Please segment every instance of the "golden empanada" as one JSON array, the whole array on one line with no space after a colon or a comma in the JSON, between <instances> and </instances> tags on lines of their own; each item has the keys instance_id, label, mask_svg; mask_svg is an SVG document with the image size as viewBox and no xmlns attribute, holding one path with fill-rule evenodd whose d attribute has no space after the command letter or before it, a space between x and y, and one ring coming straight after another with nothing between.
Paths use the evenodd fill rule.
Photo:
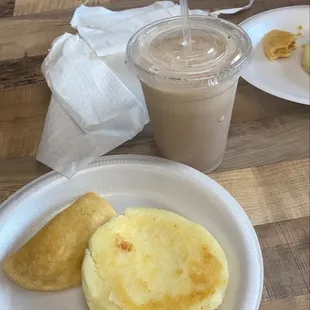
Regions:
<instances>
[{"instance_id":1,"label":"golden empanada","mask_svg":"<svg viewBox=\"0 0 310 310\"><path fill-rule=\"evenodd\" d=\"M81 266L89 238L97 228L108 221L115 216L115 212L111 206L100 196L94 193L88 193L57 215L16 252L7 258L4 263L4 269L7 275L12 281L26 289L41 291L53 291L60 290L76 286L81 283Z\"/></svg>"},{"instance_id":2,"label":"golden empanada","mask_svg":"<svg viewBox=\"0 0 310 310\"><path fill-rule=\"evenodd\" d=\"M270 59L268 60L274 60L280 58L284 58L289 57L292 53L292 51L296 49L296 36L293 34L289 32L281 30L272 30L265 35L263 39L263 46L265 55Z\"/></svg>"}]
</instances>

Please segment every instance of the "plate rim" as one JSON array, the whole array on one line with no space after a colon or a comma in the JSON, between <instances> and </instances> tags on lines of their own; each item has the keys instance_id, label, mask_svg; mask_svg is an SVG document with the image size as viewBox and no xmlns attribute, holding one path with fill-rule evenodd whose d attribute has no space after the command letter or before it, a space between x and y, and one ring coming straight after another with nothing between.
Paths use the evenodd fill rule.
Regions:
<instances>
[{"instance_id":1,"label":"plate rim","mask_svg":"<svg viewBox=\"0 0 310 310\"><path fill-rule=\"evenodd\" d=\"M264 268L262 252L259 240L253 225L243 208L237 201L224 187L207 175L195 169L184 164L160 157L144 155L137 155L129 154L127 155L110 155L104 156L93 162L86 168L81 170L74 176L72 178L82 174L86 174L92 170L101 169L112 164L125 163L136 163L141 166L143 164L150 166L155 165L159 163L166 168L174 167L178 170L180 174L184 175L188 178L194 177L200 184L205 186L205 182L207 182L213 186L213 191L215 194L218 190L223 194L221 198L229 199L233 203L232 205L239 213L239 223L241 222L245 224L251 235L250 241L256 245L254 250L248 251L251 255L255 255L256 259L257 265L258 286L253 288L251 293L256 300L255 310L258 310L261 303L263 290L264 276ZM37 188L44 187L53 182L71 180L54 171L51 171L33 180L18 190L5 200L0 206L0 217L4 220L10 215L9 208L5 208L10 205L14 209L17 207L19 202L24 195L28 196L35 192Z\"/></svg>"},{"instance_id":2,"label":"plate rim","mask_svg":"<svg viewBox=\"0 0 310 310\"><path fill-rule=\"evenodd\" d=\"M267 85L252 79L247 76L246 71L245 72L241 74L241 77L250 84L255 87L263 91L279 98L280 98L297 103L306 105L310 105L310 97L308 100L303 97L298 97L288 94L284 94L275 90ZM244 25L253 19L257 19L256 18L264 15L271 14L274 12L278 11L282 11L290 9L310 9L310 5L296 5L292 6L287 6L268 10L261 12L250 17L246 19L238 24L240 27L246 31L243 27Z\"/></svg>"}]
</instances>

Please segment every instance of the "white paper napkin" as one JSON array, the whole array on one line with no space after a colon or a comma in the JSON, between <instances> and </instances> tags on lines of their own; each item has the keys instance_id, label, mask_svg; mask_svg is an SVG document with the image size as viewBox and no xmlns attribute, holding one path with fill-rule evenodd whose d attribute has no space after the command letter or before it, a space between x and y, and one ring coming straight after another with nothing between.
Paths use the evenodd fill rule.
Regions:
<instances>
[{"instance_id":1,"label":"white paper napkin","mask_svg":"<svg viewBox=\"0 0 310 310\"><path fill-rule=\"evenodd\" d=\"M103 61L98 58L79 36L66 33L55 41L51 51L41 67L53 95L49 107L37 155L37 159L62 174L69 177L86 166L90 162L136 135L148 121L148 117L145 105L138 100L124 85Z\"/></svg>"},{"instance_id":2,"label":"white paper napkin","mask_svg":"<svg viewBox=\"0 0 310 310\"><path fill-rule=\"evenodd\" d=\"M75 35L66 33L55 40L42 66L42 71L52 92L52 96L36 158L41 162L67 177L71 177L78 171L86 167L90 162L135 136L149 120L140 84L137 80L132 77L125 66L124 55L128 40L138 29L150 23L167 17L180 15L180 6L168 1L162 1L146 7L118 12L114 12L101 7L88 7L83 5L76 9L70 25L79 32ZM193 10L190 14L209 14L200 10Z\"/></svg>"},{"instance_id":3,"label":"white paper napkin","mask_svg":"<svg viewBox=\"0 0 310 310\"><path fill-rule=\"evenodd\" d=\"M133 34L141 28L148 24L164 18L180 15L180 7L172 2L168 1L163 1L161 2L157 2L148 7L117 12L112 12L104 8L88 7L83 5L77 8L72 19L71 24L72 27L78 30L79 34L86 40L93 50L95 50L98 56L107 56L113 54L124 52L128 41ZM208 12L197 10L192 10L190 14L208 14Z\"/></svg>"}]
</instances>

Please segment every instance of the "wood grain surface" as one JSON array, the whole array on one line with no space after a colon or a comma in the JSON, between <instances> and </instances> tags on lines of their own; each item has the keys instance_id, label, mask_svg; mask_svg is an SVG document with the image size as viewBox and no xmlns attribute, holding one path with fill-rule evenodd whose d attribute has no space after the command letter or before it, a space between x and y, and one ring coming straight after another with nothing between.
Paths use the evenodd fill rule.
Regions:
<instances>
[{"instance_id":1,"label":"wood grain surface","mask_svg":"<svg viewBox=\"0 0 310 310\"><path fill-rule=\"evenodd\" d=\"M292 219L300 218L309 216L309 158L304 160L285 162L252 168L243 169L224 172L216 172L209 175L230 192L241 204L250 218L253 224L257 225Z\"/></svg>"},{"instance_id":2,"label":"wood grain surface","mask_svg":"<svg viewBox=\"0 0 310 310\"><path fill-rule=\"evenodd\" d=\"M309 107L290 102L274 97L255 88L243 80L240 80L235 103L226 154L222 165L210 175L233 195L241 204L255 227L263 252L265 272L264 291L260 310L309 310L310 275L309 268L309 224L310 220L309 193ZM0 203L26 184L51 170L34 159L40 138L50 98L50 92L39 69L53 39L65 32L76 32L70 26L70 20L75 9L85 1L79 0L0 0ZM149 124L137 137L114 150L109 154L139 154L160 156L153 139L151 126ZM266 10L284 6L309 4L309 0L255 0L251 9L226 18L237 23L255 14ZM91 6L102 5L113 10L118 10L144 6L154 2L149 0L91 0L86 3ZM248 0L189 0L191 8L214 10L221 8L244 6Z\"/></svg>"}]
</instances>

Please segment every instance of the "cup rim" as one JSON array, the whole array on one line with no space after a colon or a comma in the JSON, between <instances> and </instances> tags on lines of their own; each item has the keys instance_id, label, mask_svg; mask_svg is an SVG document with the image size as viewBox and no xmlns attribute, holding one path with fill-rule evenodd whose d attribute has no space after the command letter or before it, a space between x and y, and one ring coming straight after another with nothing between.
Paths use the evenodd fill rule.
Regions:
<instances>
[{"instance_id":1,"label":"cup rim","mask_svg":"<svg viewBox=\"0 0 310 310\"><path fill-rule=\"evenodd\" d=\"M151 23L143 27L131 36L126 47L125 60L127 67L132 74L141 80L147 83L145 79L153 79L172 82L178 84L207 84L210 86L216 85L225 80L233 76L237 76L251 61L253 53L253 48L251 40L249 36L244 29L233 23L223 19L206 15L193 15L189 17L192 20L199 20L203 19L218 22L230 27L234 30L238 31L239 35L245 39L246 48L244 54L234 63L229 67L215 74L202 76L193 75L184 80L177 77L173 77L162 76L156 72L152 72L136 62L133 58L131 53L133 45L140 36L141 35L154 27L163 23L180 20L181 16L168 17Z\"/></svg>"}]
</instances>

